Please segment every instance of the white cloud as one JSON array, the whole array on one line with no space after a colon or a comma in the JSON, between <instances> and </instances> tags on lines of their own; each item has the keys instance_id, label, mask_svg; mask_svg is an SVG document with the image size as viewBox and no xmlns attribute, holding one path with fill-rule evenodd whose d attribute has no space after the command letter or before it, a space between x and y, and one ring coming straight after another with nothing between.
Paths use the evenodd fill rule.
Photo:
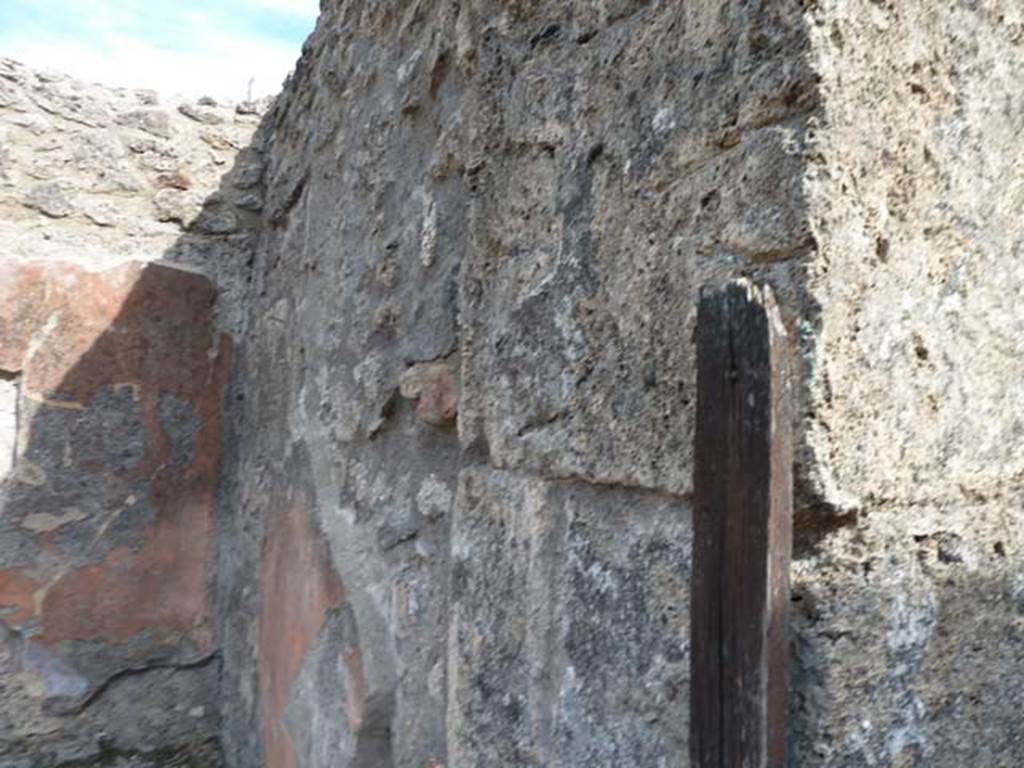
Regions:
<instances>
[{"instance_id":1,"label":"white cloud","mask_svg":"<svg viewBox=\"0 0 1024 768\"><path fill-rule=\"evenodd\" d=\"M252 6L286 13L307 18L315 19L319 12L319 0L252 0Z\"/></svg>"},{"instance_id":2,"label":"white cloud","mask_svg":"<svg viewBox=\"0 0 1024 768\"><path fill-rule=\"evenodd\" d=\"M238 101L248 97L250 88L254 97L276 93L300 54L300 43L290 44L261 33L250 24L232 24L231 3L213 4L208 11L183 8L172 26L150 22L146 4L137 0L61 1L71 20L61 35L51 32L45 23L30 23L16 29L0 30L0 54L22 61L29 67L62 71L77 78L112 86L155 89L167 95L180 94L195 97L205 95ZM259 6L307 20L311 31L318 11L318 0L247 0L247 7ZM135 29L146 30L145 36L128 33Z\"/></svg>"},{"instance_id":3,"label":"white cloud","mask_svg":"<svg viewBox=\"0 0 1024 768\"><path fill-rule=\"evenodd\" d=\"M297 59L298 51L286 46L261 40L224 39L217 47L191 51L170 51L134 38L113 36L97 44L79 40L54 38L9 44L0 37L0 53L20 61L33 68L55 70L72 75L78 79L110 86L153 89L168 95L179 94L195 97L206 95L236 101L247 98L251 79L253 97L276 93Z\"/></svg>"}]
</instances>

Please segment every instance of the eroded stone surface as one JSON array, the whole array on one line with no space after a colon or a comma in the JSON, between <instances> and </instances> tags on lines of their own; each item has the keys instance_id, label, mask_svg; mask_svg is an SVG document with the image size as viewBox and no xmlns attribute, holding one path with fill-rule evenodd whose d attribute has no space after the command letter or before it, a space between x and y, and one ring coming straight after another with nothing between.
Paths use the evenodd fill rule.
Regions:
<instances>
[{"instance_id":1,"label":"eroded stone surface","mask_svg":"<svg viewBox=\"0 0 1024 768\"><path fill-rule=\"evenodd\" d=\"M54 732L63 732L68 756L97 742L86 733L90 727L108 728L119 749L139 750L169 743L142 730L129 740L119 703L106 703L112 681L131 670L204 664L214 649L212 591L215 549L213 520L221 450L221 408L231 352L228 337L217 337L212 326L213 285L205 277L170 267L130 263L105 271L89 271L72 263L7 260L0 263L0 367L18 372L13 462L0 487L0 605L14 676L0 711L0 756L31 748L41 756L55 748ZM209 707L211 674L183 675L179 700ZM214 712L209 717L182 721L210 738ZM143 718L160 710L152 697L137 714ZM182 743L192 738L184 726L176 734ZM82 715L62 723L52 717ZM103 725L108 714L120 722Z\"/></svg>"},{"instance_id":2,"label":"eroded stone surface","mask_svg":"<svg viewBox=\"0 0 1024 768\"><path fill-rule=\"evenodd\" d=\"M148 93L109 92L0 61L0 256L103 264L162 255L214 275L222 292L213 323L244 334L232 404L217 589L223 656L223 740L232 766L686 765L688 566L695 300L699 286L742 274L771 283L799 346L801 376L791 703L794 766L1018 766L1024 759L1017 714L1022 703L1021 444L1021 127L1022 11L1005 2L554 2L327 1L293 78L256 135L257 109L163 102ZM0 711L20 711L17 761L38 735L61 730L53 711L73 709L114 668L201 653L210 645L211 391L162 383L222 379L212 334L198 345L160 325L182 308L165 295L122 305L134 269L92 271L71 267L13 277L0 304L0 469L13 457L0 533L1 667L16 684L0 689ZM211 666L120 677L78 717L91 728L114 718L126 749L145 752L152 682L170 712L166 731L178 734L194 711L205 739ZM71 387L63 387L68 359L94 359ZM213 296L193 276L176 277L204 307ZM60 300L86 288L100 301Z\"/></svg>"},{"instance_id":3,"label":"eroded stone surface","mask_svg":"<svg viewBox=\"0 0 1024 768\"><path fill-rule=\"evenodd\" d=\"M872 4L824 3L815 15L815 46L826 105L816 132L819 149L807 172L813 224L821 249L808 283L818 305L818 350L813 371L808 438L824 495L839 507L890 501L896 504L997 497L1021 486L1024 466L1024 315L1018 307L1024 286L1024 190L1019 182L1024 156L1019 137L1024 129L1024 53L1020 41L1021 8L1006 2ZM864 130L861 116L871 111L871 130Z\"/></svg>"},{"instance_id":4,"label":"eroded stone surface","mask_svg":"<svg viewBox=\"0 0 1024 768\"><path fill-rule=\"evenodd\" d=\"M452 545L452 616L449 626L449 762L456 766L679 765L688 760L689 571L691 538L689 510L679 502L572 483L554 483L492 470L468 469L461 474Z\"/></svg>"},{"instance_id":5,"label":"eroded stone surface","mask_svg":"<svg viewBox=\"0 0 1024 768\"><path fill-rule=\"evenodd\" d=\"M473 167L470 248L459 275L464 375L461 431L466 444L484 439L497 465L685 493L690 487L694 371L691 339L697 291L701 283L803 254L809 243L800 178L804 116L817 97L803 58L806 40L795 4L637 3L608 22L582 4L538 3L498 25L469 10L479 86L465 109L473 143L467 163Z\"/></svg>"},{"instance_id":6,"label":"eroded stone surface","mask_svg":"<svg viewBox=\"0 0 1024 768\"><path fill-rule=\"evenodd\" d=\"M1024 195L1020 183L1024 56L1021 9L1012 3L827 3L810 11L808 28L824 106L814 119L814 143L805 171L809 221L819 248L807 275L809 358L803 447L798 466L814 496L799 513L794 624L794 759L798 765L1013 766L1024 760L1024 746L1014 714L1021 706L1024 647L1018 597L1024 422L1024 313L1020 313Z\"/></svg>"},{"instance_id":7,"label":"eroded stone surface","mask_svg":"<svg viewBox=\"0 0 1024 768\"><path fill-rule=\"evenodd\" d=\"M217 107L163 102L154 92L116 89L80 82L67 76L33 71L10 59L0 58L0 256L67 261L93 267L131 260L148 261L162 257L200 269L217 279L219 293L218 324L235 332L241 323L240 304L245 285L239 268L247 261L253 244L248 233L258 220L249 203L244 207L233 180L235 163L245 168L250 188L258 184L262 171L262 153L253 138L266 104L247 114L239 114L231 104ZM177 110L178 105L219 117L215 125L197 122Z\"/></svg>"}]
</instances>

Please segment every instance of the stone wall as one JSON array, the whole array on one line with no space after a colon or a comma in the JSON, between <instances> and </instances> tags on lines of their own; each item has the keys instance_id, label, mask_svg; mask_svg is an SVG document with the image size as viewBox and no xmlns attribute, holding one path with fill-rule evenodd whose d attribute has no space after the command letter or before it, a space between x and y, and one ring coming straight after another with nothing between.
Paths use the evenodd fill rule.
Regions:
<instances>
[{"instance_id":1,"label":"stone wall","mask_svg":"<svg viewBox=\"0 0 1024 768\"><path fill-rule=\"evenodd\" d=\"M258 290L244 352L238 536L241 549L229 591L242 606L227 637L230 686L244 705L230 717L225 743L237 745L261 717L289 734L270 764L325 765L338 742L353 765L650 765L687 763L687 584L694 362L691 341L697 287L743 273L770 283L780 298L804 383L798 428L791 701L792 765L1018 765L1024 746L1014 720L1022 692L1020 582L1021 451L1020 168L1021 18L1009 3L537 3L329 2L274 119L266 224L254 270ZM319 530L345 597L313 624L321 629L285 705L262 703L253 652L286 596L259 597L246 579L279 526ZM342 684L316 687L310 672L330 648L346 648ZM283 484L302 504L281 502Z\"/></svg>"},{"instance_id":2,"label":"stone wall","mask_svg":"<svg viewBox=\"0 0 1024 768\"><path fill-rule=\"evenodd\" d=\"M823 105L812 126L814 137L805 172L809 218L818 248L806 282L816 308L807 314L817 346L807 377L802 465L816 493L815 504L804 506L803 555L796 561L794 731L799 765L1015 766L1024 761L1024 734L1018 714L1024 704L1024 314L1019 306L1024 284L1024 148L1024 14L1018 2L821 2L808 19Z\"/></svg>"},{"instance_id":3,"label":"stone wall","mask_svg":"<svg viewBox=\"0 0 1024 768\"><path fill-rule=\"evenodd\" d=\"M689 571L696 298L699 287L745 274L774 287L803 384L798 405L790 692L791 766L1018 766L1024 759L1024 618L1022 289L1024 17L1010 2L556 0L327 0L294 74L258 127L253 105L155 104L151 94L106 91L0 64L0 293L0 454L5 509L0 520L1 685L0 761L22 759L44 745L51 763L103 751L159 757L183 748L213 762L205 744L216 732L231 767L688 765Z\"/></svg>"},{"instance_id":4,"label":"stone wall","mask_svg":"<svg viewBox=\"0 0 1024 768\"><path fill-rule=\"evenodd\" d=\"M273 139L267 166L265 224L254 267L253 299L242 354L236 514L224 587L227 593L225 746L233 764L285 766L681 765L687 762L690 517L694 385L692 335L698 286L744 272L772 280L784 296L796 297L811 241L802 184L804 129L818 98L806 55L807 38L795 3L453 3L439 2L327 3L294 77L268 120ZM278 553L295 551L290 574L283 578Z\"/></svg>"},{"instance_id":5,"label":"stone wall","mask_svg":"<svg viewBox=\"0 0 1024 768\"><path fill-rule=\"evenodd\" d=\"M134 765L164 765L179 759L218 765L219 655L216 634L217 494L224 437L223 402L234 351L230 330L239 323L240 267L252 250L246 230L256 219L258 173L236 185L255 152L247 149L233 173L239 149L250 145L258 116L202 104L160 104L156 94L113 91L0 61L0 622L0 765L32 767L124 759Z\"/></svg>"}]
</instances>

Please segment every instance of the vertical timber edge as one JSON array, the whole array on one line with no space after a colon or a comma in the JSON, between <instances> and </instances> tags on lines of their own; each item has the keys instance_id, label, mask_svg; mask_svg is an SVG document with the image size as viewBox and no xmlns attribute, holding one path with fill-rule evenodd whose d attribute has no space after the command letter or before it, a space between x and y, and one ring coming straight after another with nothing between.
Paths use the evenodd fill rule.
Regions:
<instances>
[{"instance_id":1,"label":"vertical timber edge","mask_svg":"<svg viewBox=\"0 0 1024 768\"><path fill-rule=\"evenodd\" d=\"M697 405L694 470L694 543L691 591L691 757L694 768L783 768L786 760L786 692L787 620L792 528L792 389L789 340L770 289L745 279L701 291L697 328Z\"/></svg>"}]
</instances>

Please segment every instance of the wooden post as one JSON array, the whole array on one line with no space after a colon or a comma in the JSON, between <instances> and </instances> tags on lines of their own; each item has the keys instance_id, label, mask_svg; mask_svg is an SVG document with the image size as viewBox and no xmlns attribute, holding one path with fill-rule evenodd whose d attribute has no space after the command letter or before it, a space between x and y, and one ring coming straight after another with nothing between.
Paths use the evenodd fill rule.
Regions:
<instances>
[{"instance_id":1,"label":"wooden post","mask_svg":"<svg viewBox=\"0 0 1024 768\"><path fill-rule=\"evenodd\" d=\"M702 289L698 313L697 342L698 373L694 489L694 543L691 599L691 755L694 768L783 768L786 758L786 663L792 516L791 378L788 370L789 342L770 289L739 279L718 290Z\"/></svg>"}]
</instances>

